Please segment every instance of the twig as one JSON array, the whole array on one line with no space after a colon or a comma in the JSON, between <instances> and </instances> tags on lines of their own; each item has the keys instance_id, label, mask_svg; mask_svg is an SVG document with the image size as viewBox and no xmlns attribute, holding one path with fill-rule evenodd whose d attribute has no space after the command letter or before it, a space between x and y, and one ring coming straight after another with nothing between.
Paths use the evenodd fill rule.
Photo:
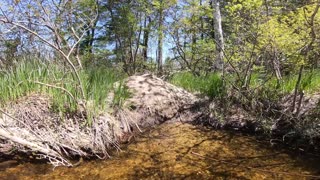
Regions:
<instances>
[{"instance_id":1,"label":"twig","mask_svg":"<svg viewBox=\"0 0 320 180\"><path fill-rule=\"evenodd\" d=\"M13 120L14 120L20 123L30 130L34 135L41 139L42 139L37 133L30 128L30 126L29 126L21 120L14 117L0 108L0 112L5 115L12 119Z\"/></svg>"},{"instance_id":2,"label":"twig","mask_svg":"<svg viewBox=\"0 0 320 180\"><path fill-rule=\"evenodd\" d=\"M42 85L53 88L61 90L65 92L76 102L77 102L77 99L73 96L71 92L66 89L62 87L53 85L40 82L36 81L28 81L30 82Z\"/></svg>"},{"instance_id":3,"label":"twig","mask_svg":"<svg viewBox=\"0 0 320 180\"><path fill-rule=\"evenodd\" d=\"M59 159L63 161L66 161L60 154L53 150L42 147L36 144L23 139L16 136L14 136L8 132L2 129L0 129L0 136L1 136L9 140L14 142L25 146L28 147L33 150L36 151L43 153L46 155L53 157L56 159Z\"/></svg>"}]
</instances>

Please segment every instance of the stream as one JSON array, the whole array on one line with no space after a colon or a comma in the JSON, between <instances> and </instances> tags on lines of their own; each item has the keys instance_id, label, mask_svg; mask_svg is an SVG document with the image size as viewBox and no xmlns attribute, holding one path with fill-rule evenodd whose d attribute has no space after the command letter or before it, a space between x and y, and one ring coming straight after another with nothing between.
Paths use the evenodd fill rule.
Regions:
<instances>
[{"instance_id":1,"label":"stream","mask_svg":"<svg viewBox=\"0 0 320 180\"><path fill-rule=\"evenodd\" d=\"M189 124L175 123L164 123L133 138L132 142L122 147L122 152L117 151L111 152L112 159L86 161L77 167L72 168L62 167L58 167L53 170L52 165L40 163L36 164L32 163L9 164L0 168L0 179L86 179L192 179L281 179L319 179L320 175L320 158L300 156L286 153L284 150L277 150L271 147L269 142L264 141L260 141L254 137L223 131L216 131L202 127L193 126Z\"/></svg>"}]
</instances>

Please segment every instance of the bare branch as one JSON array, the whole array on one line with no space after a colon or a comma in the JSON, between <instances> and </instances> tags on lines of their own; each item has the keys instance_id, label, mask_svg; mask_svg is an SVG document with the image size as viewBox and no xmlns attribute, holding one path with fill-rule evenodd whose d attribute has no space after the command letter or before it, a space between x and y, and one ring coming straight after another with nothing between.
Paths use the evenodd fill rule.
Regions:
<instances>
[{"instance_id":1,"label":"bare branch","mask_svg":"<svg viewBox=\"0 0 320 180\"><path fill-rule=\"evenodd\" d=\"M76 98L73 96L71 92L66 89L62 87L53 85L40 82L36 81L30 81L30 82L42 85L53 88L61 90L65 92L76 102L77 102Z\"/></svg>"}]
</instances>

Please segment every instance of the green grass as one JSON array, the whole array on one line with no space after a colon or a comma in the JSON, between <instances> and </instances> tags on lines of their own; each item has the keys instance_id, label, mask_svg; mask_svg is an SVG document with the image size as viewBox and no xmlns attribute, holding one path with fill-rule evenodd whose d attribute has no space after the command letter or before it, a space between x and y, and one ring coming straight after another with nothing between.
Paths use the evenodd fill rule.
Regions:
<instances>
[{"instance_id":1,"label":"green grass","mask_svg":"<svg viewBox=\"0 0 320 180\"><path fill-rule=\"evenodd\" d=\"M24 60L9 69L0 70L0 105L3 107L6 103L17 99L30 93L42 93L52 97L53 109L56 111L64 113L76 111L78 107L77 102L82 99L81 93L78 83L74 79L73 73L58 65L53 63L46 63L38 61L31 61ZM120 97L126 87L121 86L115 89L113 88L113 84L117 81L121 81L124 77L123 73L101 66L99 67L90 67L80 71L79 72L84 88L84 92L86 97L86 101L90 103L90 113L98 113L106 107L106 97L111 90L115 90L116 95ZM51 85L63 88L67 91L59 89L47 86L47 85ZM73 95L75 99L74 99L65 91L70 92Z\"/></svg>"},{"instance_id":2,"label":"green grass","mask_svg":"<svg viewBox=\"0 0 320 180\"><path fill-rule=\"evenodd\" d=\"M298 74L284 76L282 81L279 86L275 77L270 78L268 81L263 80L269 78L262 78L262 76L257 73L256 73L252 75L251 80L251 84L250 84L252 88L259 87L268 88L273 91L277 91L279 93L283 94L287 94L293 92L295 88L297 82L298 76ZM303 72L303 73L301 81L300 89L304 90L306 93L310 93L319 92L320 90L320 70L316 70L312 72L307 71Z\"/></svg>"},{"instance_id":3,"label":"green grass","mask_svg":"<svg viewBox=\"0 0 320 180\"><path fill-rule=\"evenodd\" d=\"M224 92L223 84L220 75L213 73L206 76L195 76L189 72L181 72L173 75L170 81L171 83L181 87L191 92L198 92L207 96L211 98L219 97ZM275 99L282 95L291 93L294 91L298 77L298 74L291 75L285 76L280 84L277 83L277 79L274 77L266 77L262 74L257 73L253 73L251 77L250 86L251 89L260 89L258 92L260 97L264 98L268 98ZM320 91L320 70L316 70L312 72L306 71L303 74L300 88L307 93L312 93ZM233 82L236 84L234 75L229 75L225 77L228 78L228 82Z\"/></svg>"},{"instance_id":4,"label":"green grass","mask_svg":"<svg viewBox=\"0 0 320 180\"><path fill-rule=\"evenodd\" d=\"M179 86L191 92L198 92L209 97L210 98L215 98L220 96L224 93L223 82L219 74L214 73L204 76L205 75L199 76L194 76L192 73L188 72L179 72L181 73L174 74L170 80L171 83L175 85Z\"/></svg>"}]
</instances>

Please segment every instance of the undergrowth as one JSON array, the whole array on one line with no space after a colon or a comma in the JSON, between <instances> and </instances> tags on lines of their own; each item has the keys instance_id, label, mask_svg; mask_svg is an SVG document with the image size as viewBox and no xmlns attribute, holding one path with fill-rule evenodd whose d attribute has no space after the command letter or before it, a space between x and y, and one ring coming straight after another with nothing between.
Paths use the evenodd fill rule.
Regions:
<instances>
[{"instance_id":1,"label":"undergrowth","mask_svg":"<svg viewBox=\"0 0 320 180\"><path fill-rule=\"evenodd\" d=\"M191 92L198 92L211 98L219 97L225 90L222 80L219 74L215 73L212 73L208 75L195 76L189 72L180 72L175 74L171 77L170 82L187 90ZM261 98L269 98L273 99L293 92L296 86L298 76L297 74L284 76L279 84L275 77L268 77L262 74L257 73L253 73L251 77L250 83L250 87L252 90L257 89ZM306 93L314 93L320 91L320 70L315 70L311 72L303 72L302 79L298 90L302 90ZM235 81L235 77L229 75L225 77L228 78L227 82ZM237 84L237 82L234 83Z\"/></svg>"},{"instance_id":2,"label":"undergrowth","mask_svg":"<svg viewBox=\"0 0 320 180\"><path fill-rule=\"evenodd\" d=\"M188 72L182 72L174 74L171 78L170 82L175 85L179 86L191 92L198 92L209 97L210 99L219 97L225 92L225 88L224 88L222 79L220 75L216 73L212 73L208 75L194 76L192 73Z\"/></svg>"},{"instance_id":3,"label":"undergrowth","mask_svg":"<svg viewBox=\"0 0 320 180\"><path fill-rule=\"evenodd\" d=\"M269 78L257 73L256 73L251 76L251 87L254 88L260 87L267 88L278 93L285 94L292 93L294 90L297 82L298 76L298 74L284 76L280 83L278 83L277 79L274 77ZM311 94L312 93L318 92L320 89L320 70L315 70L311 72L309 71L303 72L301 81L299 89Z\"/></svg>"},{"instance_id":4,"label":"undergrowth","mask_svg":"<svg viewBox=\"0 0 320 180\"><path fill-rule=\"evenodd\" d=\"M79 108L79 101L81 98L80 90L77 84L74 80L72 72L66 68L52 62L48 62L28 60L24 60L11 67L0 71L0 106L4 107L6 103L17 100L20 97L33 93L38 93L47 95L52 98L52 106L53 110L64 114L65 113L76 112ZM79 71L79 74L83 83L86 100L89 105L89 110L91 114L98 113L105 108L107 105L106 99L109 92L113 90L118 99L113 100L113 104L118 104L120 97L124 96L125 87L121 83L121 87L114 88L113 84L118 81L122 81L124 77L124 74L103 66L95 67L97 66L92 66Z\"/></svg>"}]
</instances>

